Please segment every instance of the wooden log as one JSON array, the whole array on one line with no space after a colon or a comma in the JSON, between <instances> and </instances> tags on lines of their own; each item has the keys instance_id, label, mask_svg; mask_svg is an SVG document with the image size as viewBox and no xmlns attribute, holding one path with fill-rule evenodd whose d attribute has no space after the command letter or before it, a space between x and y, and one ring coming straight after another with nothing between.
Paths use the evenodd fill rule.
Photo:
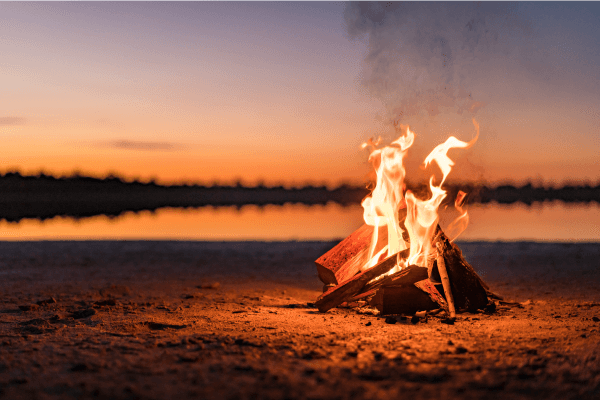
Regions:
<instances>
[{"instance_id":1,"label":"wooden log","mask_svg":"<svg viewBox=\"0 0 600 400\"><path fill-rule=\"evenodd\" d=\"M374 227L365 224L315 261L319 277L325 285L336 285L349 279L356 275L365 264L367 260L369 253L374 230ZM382 249L387 241L387 227L380 227L378 234L380 239L374 253Z\"/></svg>"},{"instance_id":2,"label":"wooden log","mask_svg":"<svg viewBox=\"0 0 600 400\"><path fill-rule=\"evenodd\" d=\"M433 241L433 246L439 250L427 262L431 265L429 269L411 266L380 280L372 282L365 286L362 290L379 290L369 303L379 309L382 314L411 314L417 311L430 310L442 308L449 314L451 319L455 318L455 305L462 311L472 311L485 308L488 302L489 289L464 258L459 248L449 241L438 225ZM432 281L427 277L432 275L438 278L444 285L444 297L439 292ZM455 295L459 301L454 300Z\"/></svg>"},{"instance_id":3,"label":"wooden log","mask_svg":"<svg viewBox=\"0 0 600 400\"><path fill-rule=\"evenodd\" d=\"M374 289L369 291L364 291L339 305L338 308L349 308L358 307L362 305L366 305L369 300L376 294L377 290L378 289Z\"/></svg>"},{"instance_id":4,"label":"wooden log","mask_svg":"<svg viewBox=\"0 0 600 400\"><path fill-rule=\"evenodd\" d=\"M479 309L484 309L488 303L488 294L489 288L477 274L471 265L464 258L461 251L456 244L451 243L439 226L438 226L432 242L433 248L438 248L443 257L450 284L455 306L458 311L475 311Z\"/></svg>"},{"instance_id":5,"label":"wooden log","mask_svg":"<svg viewBox=\"0 0 600 400\"><path fill-rule=\"evenodd\" d=\"M415 286L420 289L428 295L431 299L433 301L439 305L439 308L448 311L448 305L443 296L439 292L434 284L428 279L424 279L415 283Z\"/></svg>"},{"instance_id":6,"label":"wooden log","mask_svg":"<svg viewBox=\"0 0 600 400\"><path fill-rule=\"evenodd\" d=\"M441 295L427 277L428 273L426 268L412 265L396 273L385 278L383 283L378 289L376 295L371 299L370 304L378 309L382 315L395 314L403 314L412 315L419 311L427 311L447 307L446 303Z\"/></svg>"},{"instance_id":7,"label":"wooden log","mask_svg":"<svg viewBox=\"0 0 600 400\"><path fill-rule=\"evenodd\" d=\"M429 296L413 284L409 285L393 286L386 286L379 289L370 304L374 306L380 311L381 315L397 314L412 315L418 311L423 311L436 309L440 306L431 300Z\"/></svg>"},{"instance_id":8,"label":"wooden log","mask_svg":"<svg viewBox=\"0 0 600 400\"><path fill-rule=\"evenodd\" d=\"M415 265L411 265L399 271L380 279L368 282L362 290L363 291L371 291L376 290L384 286L389 286L405 284L407 282L411 282L413 283L419 280L423 279L423 271L425 271L425 279L426 277L427 270Z\"/></svg>"},{"instance_id":9,"label":"wooden log","mask_svg":"<svg viewBox=\"0 0 600 400\"><path fill-rule=\"evenodd\" d=\"M376 289L372 289L372 290L362 292L352 297L349 301L352 302L362 300L366 300L375 295L377 290Z\"/></svg>"},{"instance_id":10,"label":"wooden log","mask_svg":"<svg viewBox=\"0 0 600 400\"><path fill-rule=\"evenodd\" d=\"M456 318L456 314L452 291L450 281L447 272L443 255L442 245L439 241L436 243L438 251L436 260L439 274L441 279L446 299L448 306L448 312L449 318L454 319Z\"/></svg>"},{"instance_id":11,"label":"wooden log","mask_svg":"<svg viewBox=\"0 0 600 400\"><path fill-rule=\"evenodd\" d=\"M399 259L405 259L409 256L410 250L406 249L387 258L373 267L358 274L323 293L317 300L315 304L318 308L320 312L325 312L349 300L362 292L366 284L375 278L385 274L397 265Z\"/></svg>"},{"instance_id":12,"label":"wooden log","mask_svg":"<svg viewBox=\"0 0 600 400\"><path fill-rule=\"evenodd\" d=\"M380 286L376 294L373 298L370 304L378 309L382 315L393 314L413 314L418 311L422 310L431 309L439 307L433 303L429 297L414 285L417 282L427 278L427 270L420 267L411 265L395 274L389 276L384 279L385 282Z\"/></svg>"}]
</instances>

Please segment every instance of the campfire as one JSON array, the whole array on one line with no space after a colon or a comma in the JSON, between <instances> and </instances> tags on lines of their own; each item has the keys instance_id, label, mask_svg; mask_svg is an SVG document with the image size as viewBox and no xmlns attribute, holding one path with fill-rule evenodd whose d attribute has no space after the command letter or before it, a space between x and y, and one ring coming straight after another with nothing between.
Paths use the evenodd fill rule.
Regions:
<instances>
[{"instance_id":1,"label":"campfire","mask_svg":"<svg viewBox=\"0 0 600 400\"><path fill-rule=\"evenodd\" d=\"M377 308L382 315L394 314L413 315L417 313L444 311L447 315L446 322L453 323L457 312L474 311L493 307L498 296L492 293L465 258L454 241L468 224L468 213L463 208L467 194L459 190L454 205L460 216L447 226L444 233L439 224L439 208L448 193L442 187L454 164L447 154L451 148L468 148L475 143L479 135L479 125L473 120L476 132L475 138L469 142L463 142L452 136L436 147L424 160L424 167L436 163L443 175L438 185L433 174L429 181L429 199L418 199L414 193L406 189L404 159L415 138L415 134L407 128L404 134L387 146L378 149L380 140L376 141L371 140L362 146L371 148L369 160L376 172L376 183L372 193L362 201L365 224L315 261L319 277L324 284L324 293L315 301L319 311L324 312L336 307L356 307L368 305Z\"/></svg>"}]
</instances>

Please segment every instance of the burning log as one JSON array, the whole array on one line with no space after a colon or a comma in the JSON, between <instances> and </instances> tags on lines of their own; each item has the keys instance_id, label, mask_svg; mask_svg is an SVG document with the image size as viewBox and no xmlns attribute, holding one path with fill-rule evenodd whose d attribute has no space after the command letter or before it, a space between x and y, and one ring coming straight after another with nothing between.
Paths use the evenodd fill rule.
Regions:
<instances>
[{"instance_id":1,"label":"burning log","mask_svg":"<svg viewBox=\"0 0 600 400\"><path fill-rule=\"evenodd\" d=\"M409 256L410 250L406 249L387 258L376 265L358 274L323 293L317 300L315 304L318 308L320 312L325 312L351 299L361 293L373 289L363 290L366 284L372 280L388 272L397 265L399 259L405 259Z\"/></svg>"},{"instance_id":2,"label":"burning log","mask_svg":"<svg viewBox=\"0 0 600 400\"><path fill-rule=\"evenodd\" d=\"M367 261L369 255L371 243L375 227L365 224L319 258L315 262L320 280L326 285L337 285L341 282L347 281L358 273ZM381 243L387 242L387 229L380 229L378 233ZM375 251L379 251L384 245L380 245Z\"/></svg>"},{"instance_id":3,"label":"burning log","mask_svg":"<svg viewBox=\"0 0 600 400\"><path fill-rule=\"evenodd\" d=\"M494 296L472 267L464 258L460 249L455 244L451 243L440 227L438 226L432 241L433 247L438 249L437 256L428 261L428 268L411 265L395 273L379 279L374 279L384 275L397 265L398 261L408 259L409 249L405 250L387 258L371 268L356 275L323 293L316 301L316 305L321 312L325 312L344 303L348 306L359 300L367 300L383 314L413 314L418 311L434 310L440 308L446 310L451 319L455 318L456 311L473 311L486 308L489 296ZM442 282L444 296L440 293L433 282Z\"/></svg>"},{"instance_id":4,"label":"burning log","mask_svg":"<svg viewBox=\"0 0 600 400\"><path fill-rule=\"evenodd\" d=\"M456 315L455 307L451 287L446 268L441 244L438 241L437 245L438 253L436 260L439 273L442 283L444 289L444 293L448 304L449 318L454 319Z\"/></svg>"},{"instance_id":5,"label":"burning log","mask_svg":"<svg viewBox=\"0 0 600 400\"><path fill-rule=\"evenodd\" d=\"M438 225L431 246L438 249L437 256L430 259L428 267L429 279L426 275L421 281L414 273L411 280L408 274L406 278L396 278L396 274L388 276L379 284L373 283L380 288L371 303L383 314L411 314L417 311L430 310L436 308L442 308L448 313L450 320L454 320L457 311L475 311L479 309L485 309L489 302L489 298L496 297L464 258L458 246L450 241ZM443 287L444 298L433 283L441 281ZM412 268L410 265L408 268L397 273L397 275ZM427 269L416 267L422 273ZM375 287L367 285L366 289L372 289Z\"/></svg>"},{"instance_id":6,"label":"burning log","mask_svg":"<svg viewBox=\"0 0 600 400\"><path fill-rule=\"evenodd\" d=\"M484 309L488 303L488 298L489 288L477 274L470 264L466 261L457 245L451 242L438 225L431 247L437 248L443 259L443 263L438 264L437 260L434 261L435 265L431 266L431 273L434 274L436 269L440 273L440 265L444 264L449 282L453 299L454 305L458 311L475 311L479 309Z\"/></svg>"},{"instance_id":7,"label":"burning log","mask_svg":"<svg viewBox=\"0 0 600 400\"><path fill-rule=\"evenodd\" d=\"M414 265L412 265L400 271L383 279L385 281L372 299L370 304L378 309L382 315L393 314L414 314L419 311L427 311L437 309L441 307L446 308L445 301L434 286L429 282L427 269Z\"/></svg>"}]
</instances>

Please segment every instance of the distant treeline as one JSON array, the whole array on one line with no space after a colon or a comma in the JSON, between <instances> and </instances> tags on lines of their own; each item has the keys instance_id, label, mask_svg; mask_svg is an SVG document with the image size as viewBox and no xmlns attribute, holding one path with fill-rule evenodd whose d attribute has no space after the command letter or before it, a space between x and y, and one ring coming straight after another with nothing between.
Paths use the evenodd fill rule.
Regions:
<instances>
[{"instance_id":1,"label":"distant treeline","mask_svg":"<svg viewBox=\"0 0 600 400\"><path fill-rule=\"evenodd\" d=\"M363 187L343 185L331 190L324 186L306 186L298 188L286 188L282 186L268 186L260 185L249 187L240 184L231 186L190 184L180 185L161 185L153 182L145 183L137 181L127 182L118 177L97 178L84 176L58 177L42 174L34 176L23 176L16 171L0 175L0 219L18 221L24 218L46 219L58 216L84 217L98 215L116 216L127 211L155 210L164 207L234 206L297 203L309 205L325 204L332 202L344 205L359 204L370 191ZM600 186L565 186L561 188L537 188L529 184L521 187L506 185L493 188L481 185L448 186L448 201L452 201L459 189L469 193L468 203L483 203L496 202L506 204L518 202L529 204L542 201L559 200L566 202L600 202ZM428 189L424 186L413 186L412 190L423 195Z\"/></svg>"}]
</instances>

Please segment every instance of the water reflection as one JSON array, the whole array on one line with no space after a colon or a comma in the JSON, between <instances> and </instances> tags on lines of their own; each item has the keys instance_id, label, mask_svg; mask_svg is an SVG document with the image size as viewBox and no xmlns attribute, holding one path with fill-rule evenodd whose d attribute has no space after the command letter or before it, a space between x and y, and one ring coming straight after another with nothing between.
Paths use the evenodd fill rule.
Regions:
<instances>
[{"instance_id":1,"label":"water reflection","mask_svg":"<svg viewBox=\"0 0 600 400\"><path fill-rule=\"evenodd\" d=\"M579 204L568 204L560 202L544 202L527 206L522 204L510 205L474 205L469 207L470 225L458 240L493 240L514 241L521 240L544 241L565 241L569 242L600 241L600 207L597 203Z\"/></svg>"},{"instance_id":2,"label":"water reflection","mask_svg":"<svg viewBox=\"0 0 600 400\"><path fill-rule=\"evenodd\" d=\"M154 212L144 211L137 213L129 212L117 217L98 216L79 219L57 217L43 221L32 219L25 219L18 223L0 222L1 240L96 240L109 239L178 240L331 240L345 237L362 224L362 208L358 205L344 207L336 204L309 206L297 204L289 204L283 206L269 205L262 207L255 206L233 207L205 207L193 209L175 208L162 208ZM458 240L485 240L586 241L600 241L600 206L596 203L572 205L556 202L544 202L532 206L516 205L477 204L469 206L470 225ZM442 221L442 226L453 217L449 211Z\"/></svg>"}]
</instances>

